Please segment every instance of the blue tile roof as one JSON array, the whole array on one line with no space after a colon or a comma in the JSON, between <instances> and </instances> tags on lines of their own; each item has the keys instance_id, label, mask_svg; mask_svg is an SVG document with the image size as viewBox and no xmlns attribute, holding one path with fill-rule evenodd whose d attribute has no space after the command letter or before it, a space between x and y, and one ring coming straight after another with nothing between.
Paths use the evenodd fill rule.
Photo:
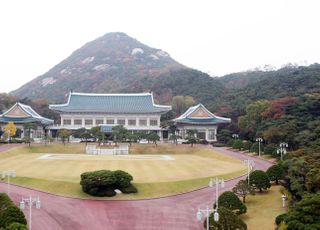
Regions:
<instances>
[{"instance_id":1,"label":"blue tile roof","mask_svg":"<svg viewBox=\"0 0 320 230\"><path fill-rule=\"evenodd\" d=\"M231 119L217 116L210 112L204 105L200 104L197 105L192 107L191 107L183 114L177 118L173 119L174 122L178 124L180 123L181 124L208 125L212 125L226 123L230 123L231 121ZM200 108L201 108L207 112L209 116L210 117L196 117L198 118L191 117L193 112Z\"/></svg>"},{"instance_id":2,"label":"blue tile roof","mask_svg":"<svg viewBox=\"0 0 320 230\"><path fill-rule=\"evenodd\" d=\"M15 123L22 123L37 122L42 124L43 125L50 125L54 123L54 121L50 119L43 117L33 110L30 106L20 103L16 103L16 104L9 109L9 110L4 113L0 115L0 122L4 122L6 123L11 121ZM28 116L24 117L17 117L9 116L7 115L15 106L19 106Z\"/></svg>"},{"instance_id":3,"label":"blue tile roof","mask_svg":"<svg viewBox=\"0 0 320 230\"><path fill-rule=\"evenodd\" d=\"M80 93L70 92L68 101L66 104L50 105L49 106L50 109L60 112L75 112L98 113L120 113L133 114L156 113L165 113L171 110L171 106L158 105L154 104L153 97L152 93L130 94L94 94Z\"/></svg>"}]
</instances>

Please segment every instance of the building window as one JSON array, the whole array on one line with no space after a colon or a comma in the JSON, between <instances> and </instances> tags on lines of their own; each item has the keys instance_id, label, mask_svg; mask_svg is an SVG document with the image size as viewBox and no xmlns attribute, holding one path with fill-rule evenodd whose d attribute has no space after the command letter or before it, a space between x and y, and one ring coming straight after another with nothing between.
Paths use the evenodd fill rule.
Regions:
<instances>
[{"instance_id":1,"label":"building window","mask_svg":"<svg viewBox=\"0 0 320 230\"><path fill-rule=\"evenodd\" d=\"M93 125L93 120L91 119L85 119L85 125Z\"/></svg>"},{"instance_id":2,"label":"building window","mask_svg":"<svg viewBox=\"0 0 320 230\"><path fill-rule=\"evenodd\" d=\"M103 119L96 119L96 125L104 124L102 123L104 122Z\"/></svg>"},{"instance_id":3,"label":"building window","mask_svg":"<svg viewBox=\"0 0 320 230\"><path fill-rule=\"evenodd\" d=\"M150 122L150 126L158 126L158 120L156 119L151 119Z\"/></svg>"},{"instance_id":4,"label":"building window","mask_svg":"<svg viewBox=\"0 0 320 230\"><path fill-rule=\"evenodd\" d=\"M75 119L74 121L74 125L82 125L82 119Z\"/></svg>"},{"instance_id":5,"label":"building window","mask_svg":"<svg viewBox=\"0 0 320 230\"><path fill-rule=\"evenodd\" d=\"M142 119L140 120L139 121L139 125L142 126L147 126L147 120L143 119Z\"/></svg>"},{"instance_id":6,"label":"building window","mask_svg":"<svg viewBox=\"0 0 320 230\"><path fill-rule=\"evenodd\" d=\"M115 124L114 119L107 119L106 122L108 124L114 124L114 122Z\"/></svg>"},{"instance_id":7,"label":"building window","mask_svg":"<svg viewBox=\"0 0 320 230\"><path fill-rule=\"evenodd\" d=\"M63 119L63 124L66 125L71 125L71 119Z\"/></svg>"},{"instance_id":8,"label":"building window","mask_svg":"<svg viewBox=\"0 0 320 230\"><path fill-rule=\"evenodd\" d=\"M125 125L125 119L118 119L117 122L118 125Z\"/></svg>"},{"instance_id":9,"label":"building window","mask_svg":"<svg viewBox=\"0 0 320 230\"><path fill-rule=\"evenodd\" d=\"M211 140L215 140L215 131L213 130L209 130L208 133L208 139Z\"/></svg>"},{"instance_id":10,"label":"building window","mask_svg":"<svg viewBox=\"0 0 320 230\"><path fill-rule=\"evenodd\" d=\"M128 125L131 126L135 126L136 124L136 120L134 119L135 120L131 119L129 120L128 121Z\"/></svg>"}]
</instances>

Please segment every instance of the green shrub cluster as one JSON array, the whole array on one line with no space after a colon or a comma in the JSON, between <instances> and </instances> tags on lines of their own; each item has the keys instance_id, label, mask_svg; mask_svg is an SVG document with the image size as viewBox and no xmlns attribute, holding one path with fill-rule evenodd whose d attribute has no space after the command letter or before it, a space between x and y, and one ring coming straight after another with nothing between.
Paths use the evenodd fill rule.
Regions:
<instances>
[{"instance_id":1,"label":"green shrub cluster","mask_svg":"<svg viewBox=\"0 0 320 230\"><path fill-rule=\"evenodd\" d=\"M219 196L218 201L219 207L224 207L234 212L238 215L245 213L246 213L247 209L246 205L242 202L236 194L230 191L225 191L227 192L224 192Z\"/></svg>"},{"instance_id":2,"label":"green shrub cluster","mask_svg":"<svg viewBox=\"0 0 320 230\"><path fill-rule=\"evenodd\" d=\"M27 222L25 217L22 211L16 206L14 204L10 199L5 193L0 193L0 228L7 229L27 229L26 226ZM16 226L20 226L19 228Z\"/></svg>"},{"instance_id":3,"label":"green shrub cluster","mask_svg":"<svg viewBox=\"0 0 320 230\"><path fill-rule=\"evenodd\" d=\"M110 197L116 195L115 189L119 189L122 193L136 193L137 189L131 183L133 177L128 173L124 171L120 170L113 171L107 170L98 170L100 171L86 172L81 175L81 179L80 184L84 192L89 194L93 196L100 196L98 197L106 196Z\"/></svg>"},{"instance_id":4,"label":"green shrub cluster","mask_svg":"<svg viewBox=\"0 0 320 230\"><path fill-rule=\"evenodd\" d=\"M235 140L232 146L233 150L234 149L242 150L243 148L243 141L241 140Z\"/></svg>"},{"instance_id":5,"label":"green shrub cluster","mask_svg":"<svg viewBox=\"0 0 320 230\"><path fill-rule=\"evenodd\" d=\"M249 183L253 188L258 189L262 192L262 189L266 190L271 187L270 180L266 172L265 172L261 170L256 170L250 173L250 179ZM248 178L247 179L248 181Z\"/></svg>"}]
</instances>

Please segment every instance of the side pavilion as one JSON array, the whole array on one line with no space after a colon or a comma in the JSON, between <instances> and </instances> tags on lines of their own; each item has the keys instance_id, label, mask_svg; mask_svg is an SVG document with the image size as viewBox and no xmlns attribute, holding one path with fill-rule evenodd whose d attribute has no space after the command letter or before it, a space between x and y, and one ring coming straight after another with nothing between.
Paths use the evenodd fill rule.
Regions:
<instances>
[{"instance_id":1,"label":"side pavilion","mask_svg":"<svg viewBox=\"0 0 320 230\"><path fill-rule=\"evenodd\" d=\"M214 142L218 140L216 138L218 126L220 124L230 123L232 119L228 118L222 117L217 116L212 113L202 104L198 104L198 105L191 107L184 113L180 116L172 120L177 127L179 131L179 135L184 139L186 138L188 130L197 130L197 137L202 140L205 140L209 142Z\"/></svg>"},{"instance_id":2,"label":"side pavilion","mask_svg":"<svg viewBox=\"0 0 320 230\"><path fill-rule=\"evenodd\" d=\"M36 125L37 129L32 131L30 134L31 139L32 138L42 138L45 134L45 127L46 127L53 124L54 122L53 120L43 117L33 110L30 106L17 102L16 104L12 106L9 110L0 115L0 126L1 130L8 124L6 123L12 122L14 123L17 129L22 129L21 136L19 137L23 138L28 130L24 130L24 125L28 123L33 123Z\"/></svg>"}]
</instances>

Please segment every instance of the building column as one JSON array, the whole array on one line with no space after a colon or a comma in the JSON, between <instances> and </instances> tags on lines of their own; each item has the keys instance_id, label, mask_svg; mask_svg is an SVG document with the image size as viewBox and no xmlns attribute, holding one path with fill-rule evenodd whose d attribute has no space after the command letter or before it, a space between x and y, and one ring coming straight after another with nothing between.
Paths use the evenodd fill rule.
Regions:
<instances>
[{"instance_id":1,"label":"building column","mask_svg":"<svg viewBox=\"0 0 320 230\"><path fill-rule=\"evenodd\" d=\"M160 138L160 141L164 141L163 140L162 130L158 131L158 134Z\"/></svg>"},{"instance_id":2,"label":"building column","mask_svg":"<svg viewBox=\"0 0 320 230\"><path fill-rule=\"evenodd\" d=\"M209 130L207 129L205 129L205 140L208 141L209 141Z\"/></svg>"}]
</instances>

